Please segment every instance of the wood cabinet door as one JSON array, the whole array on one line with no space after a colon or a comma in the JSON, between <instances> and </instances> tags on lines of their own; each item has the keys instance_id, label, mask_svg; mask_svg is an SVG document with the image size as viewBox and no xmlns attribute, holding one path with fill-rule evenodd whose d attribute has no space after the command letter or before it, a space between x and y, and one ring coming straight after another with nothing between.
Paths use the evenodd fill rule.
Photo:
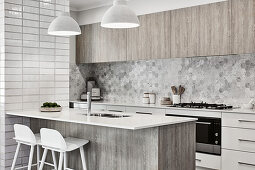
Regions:
<instances>
[{"instance_id":1,"label":"wood cabinet door","mask_svg":"<svg viewBox=\"0 0 255 170\"><path fill-rule=\"evenodd\" d=\"M188 57L197 56L198 46L198 39L199 41L198 33L199 29L198 28L199 21L197 17L198 17L198 7L191 7L189 8L179 9L171 11L171 22L170 26L171 34L171 57Z\"/></svg>"},{"instance_id":2,"label":"wood cabinet door","mask_svg":"<svg viewBox=\"0 0 255 170\"><path fill-rule=\"evenodd\" d=\"M127 43L127 33L126 29L118 29L104 28L99 25L101 24L97 24L97 38L98 44L95 58L94 62L96 63L101 62L109 62L122 61L126 61L127 59L127 47L126 49Z\"/></svg>"},{"instance_id":3,"label":"wood cabinet door","mask_svg":"<svg viewBox=\"0 0 255 170\"><path fill-rule=\"evenodd\" d=\"M99 23L95 23L97 24L93 24L82 26L81 29L82 34L78 36L77 37L77 46L76 51L77 59L77 63L96 63L105 62L122 61L126 61L126 30L124 29L110 29L102 28Z\"/></svg>"},{"instance_id":4,"label":"wood cabinet door","mask_svg":"<svg viewBox=\"0 0 255 170\"><path fill-rule=\"evenodd\" d=\"M76 39L76 62L79 63L91 63L93 62L94 54L95 56L96 42L95 25L91 24L89 25L81 26L81 32L82 34L77 36Z\"/></svg>"},{"instance_id":5,"label":"wood cabinet door","mask_svg":"<svg viewBox=\"0 0 255 170\"><path fill-rule=\"evenodd\" d=\"M199 18L199 23L196 28L195 26L193 29L198 29L199 31L199 41L198 56L226 55L230 53L230 10L229 3L227 0L226 2L214 3L206 5L199 6L199 13L198 20Z\"/></svg>"},{"instance_id":6,"label":"wood cabinet door","mask_svg":"<svg viewBox=\"0 0 255 170\"><path fill-rule=\"evenodd\" d=\"M170 58L170 11L166 12L155 13L141 16L139 16L140 26L141 27L129 29L127 31L127 60L138 60L153 59L166 58Z\"/></svg>"},{"instance_id":7,"label":"wood cabinet door","mask_svg":"<svg viewBox=\"0 0 255 170\"><path fill-rule=\"evenodd\" d=\"M205 5L180 9L175 10L171 11L171 57L189 57L202 56L221 55L230 54L230 41L229 37L230 33L230 21L229 2L219 2L221 3L216 3Z\"/></svg>"},{"instance_id":8,"label":"wood cabinet door","mask_svg":"<svg viewBox=\"0 0 255 170\"><path fill-rule=\"evenodd\" d=\"M254 28L255 20L255 1L253 0L230 0L232 12L231 10L231 48L231 52L234 54L250 53L254 53L255 51L255 32Z\"/></svg>"}]
</instances>

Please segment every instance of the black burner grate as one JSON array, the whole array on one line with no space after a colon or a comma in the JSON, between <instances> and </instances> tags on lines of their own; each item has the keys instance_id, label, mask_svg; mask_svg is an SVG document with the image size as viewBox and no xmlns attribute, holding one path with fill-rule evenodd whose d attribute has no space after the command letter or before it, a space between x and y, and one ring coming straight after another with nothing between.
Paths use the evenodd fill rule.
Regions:
<instances>
[{"instance_id":1,"label":"black burner grate","mask_svg":"<svg viewBox=\"0 0 255 170\"><path fill-rule=\"evenodd\" d=\"M224 104L209 104L205 102L198 103L192 102L190 103L185 103L175 104L170 107L174 107L187 108L194 108L209 109L222 110L229 109L233 108L233 106L229 106Z\"/></svg>"}]
</instances>

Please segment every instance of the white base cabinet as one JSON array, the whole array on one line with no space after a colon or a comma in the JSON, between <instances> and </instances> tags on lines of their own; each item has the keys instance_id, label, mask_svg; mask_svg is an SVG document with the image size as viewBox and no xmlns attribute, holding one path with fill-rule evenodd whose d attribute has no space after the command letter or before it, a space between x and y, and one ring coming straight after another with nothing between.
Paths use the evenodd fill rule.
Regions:
<instances>
[{"instance_id":1,"label":"white base cabinet","mask_svg":"<svg viewBox=\"0 0 255 170\"><path fill-rule=\"evenodd\" d=\"M221 168L221 156L206 154L200 153L196 153L196 170L220 170Z\"/></svg>"},{"instance_id":2,"label":"white base cabinet","mask_svg":"<svg viewBox=\"0 0 255 170\"><path fill-rule=\"evenodd\" d=\"M127 113L140 114L154 115L158 115L165 116L166 111L165 110L165 109L156 108L144 107L134 107L126 106L126 111Z\"/></svg>"},{"instance_id":3,"label":"white base cabinet","mask_svg":"<svg viewBox=\"0 0 255 170\"><path fill-rule=\"evenodd\" d=\"M255 170L255 153L244 152L229 150L223 149L222 152L222 170Z\"/></svg>"},{"instance_id":4,"label":"white base cabinet","mask_svg":"<svg viewBox=\"0 0 255 170\"><path fill-rule=\"evenodd\" d=\"M253 129L232 128L228 127L222 127L222 148L226 149L243 151L248 152L255 152L255 130Z\"/></svg>"}]
</instances>

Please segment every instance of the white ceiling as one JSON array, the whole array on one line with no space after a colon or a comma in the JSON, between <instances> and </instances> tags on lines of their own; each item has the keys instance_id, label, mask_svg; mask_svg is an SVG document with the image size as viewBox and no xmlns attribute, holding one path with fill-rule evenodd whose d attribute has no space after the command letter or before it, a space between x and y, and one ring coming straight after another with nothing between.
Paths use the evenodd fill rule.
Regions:
<instances>
[{"instance_id":1,"label":"white ceiling","mask_svg":"<svg viewBox=\"0 0 255 170\"><path fill-rule=\"evenodd\" d=\"M162 8L162 7L168 10L173 9L183 8L186 7L193 6L210 3L222 1L227 1L225 0L128 0L129 2L129 7L130 5L133 9L148 8L148 10L151 8L159 7ZM73 11L82 11L90 9L102 7L111 5L113 2L113 0L70 0L70 4L72 12Z\"/></svg>"},{"instance_id":2,"label":"white ceiling","mask_svg":"<svg viewBox=\"0 0 255 170\"><path fill-rule=\"evenodd\" d=\"M80 11L96 8L104 6L111 5L113 1L114 0L70 0L70 2L71 10L76 11Z\"/></svg>"}]
</instances>

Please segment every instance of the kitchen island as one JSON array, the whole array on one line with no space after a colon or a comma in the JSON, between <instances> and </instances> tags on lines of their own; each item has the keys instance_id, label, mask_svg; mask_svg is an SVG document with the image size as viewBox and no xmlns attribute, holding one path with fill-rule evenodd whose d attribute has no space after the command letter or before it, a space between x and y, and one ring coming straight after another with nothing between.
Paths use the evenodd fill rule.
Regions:
<instances>
[{"instance_id":1,"label":"kitchen island","mask_svg":"<svg viewBox=\"0 0 255 170\"><path fill-rule=\"evenodd\" d=\"M36 110L17 112L7 112L8 115L26 117L31 118L31 128L35 133L39 133L40 129L44 127L56 129L64 136L83 138L91 141L86 147L86 158L88 165L88 170L195 170L195 123L196 119L190 118L173 117L131 114L125 113L119 114L114 113L116 118L89 116L84 115L85 110L75 109L65 109L59 113L40 112ZM79 159L78 152L74 152L69 155L69 167L77 170L81 170L81 160ZM128 117L120 117L124 114Z\"/></svg>"}]
</instances>

